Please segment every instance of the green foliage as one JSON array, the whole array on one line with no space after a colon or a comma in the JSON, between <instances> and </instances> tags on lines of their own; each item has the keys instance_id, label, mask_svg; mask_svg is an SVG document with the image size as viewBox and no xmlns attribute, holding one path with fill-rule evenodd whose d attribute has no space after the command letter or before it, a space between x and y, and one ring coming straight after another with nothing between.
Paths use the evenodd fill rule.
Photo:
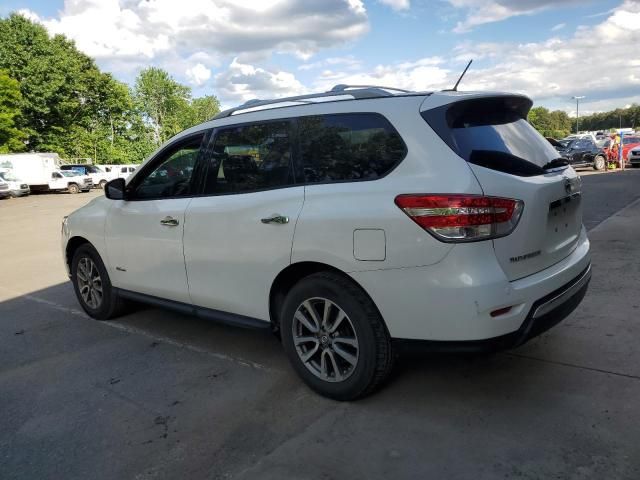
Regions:
<instances>
[{"instance_id":1,"label":"green foliage","mask_svg":"<svg viewBox=\"0 0 640 480\"><path fill-rule=\"evenodd\" d=\"M528 118L529 122L545 137L562 138L568 135L571 131L572 119L563 111L550 111L543 107L535 107L530 110Z\"/></svg>"},{"instance_id":2,"label":"green foliage","mask_svg":"<svg viewBox=\"0 0 640 480\"><path fill-rule=\"evenodd\" d=\"M0 19L0 69L7 73L0 75L0 149L9 152L24 150L57 152L64 158L90 158L97 163L136 163L141 161L161 143L178 132L213 116L219 109L218 100L213 96L191 100L191 90L172 79L167 72L156 68L145 69L139 76L133 91L126 85L116 80L109 74L101 72L91 58L77 50L73 42L58 34L50 39L45 28L17 14L11 14L8 18Z\"/></svg>"},{"instance_id":3,"label":"green foliage","mask_svg":"<svg viewBox=\"0 0 640 480\"><path fill-rule=\"evenodd\" d=\"M16 121L19 120L22 97L20 92L19 83L14 79L8 76L6 72L0 71L0 153L17 152L22 151L26 149L24 142L27 134L16 127Z\"/></svg>"},{"instance_id":4,"label":"green foliage","mask_svg":"<svg viewBox=\"0 0 640 480\"><path fill-rule=\"evenodd\" d=\"M158 146L172 136L184 129L182 121L189 109L190 95L190 89L178 83L164 70L155 67L151 67L141 71L136 80L134 93L136 102L146 121L153 131L153 139Z\"/></svg>"},{"instance_id":5,"label":"green foliage","mask_svg":"<svg viewBox=\"0 0 640 480\"><path fill-rule=\"evenodd\" d=\"M622 110L620 108L613 110L580 117L580 130L598 130L607 131L622 127L625 128L627 127L636 128L640 127L640 105L634 104L627 108Z\"/></svg>"}]
</instances>

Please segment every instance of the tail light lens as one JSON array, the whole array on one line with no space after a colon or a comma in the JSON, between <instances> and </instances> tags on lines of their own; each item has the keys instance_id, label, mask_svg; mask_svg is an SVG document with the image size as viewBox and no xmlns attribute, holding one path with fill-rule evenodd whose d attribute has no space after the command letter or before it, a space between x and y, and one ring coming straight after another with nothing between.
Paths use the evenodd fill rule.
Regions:
<instances>
[{"instance_id":1,"label":"tail light lens","mask_svg":"<svg viewBox=\"0 0 640 480\"><path fill-rule=\"evenodd\" d=\"M475 195L450 195L444 194L436 195L406 194L395 197L395 202L411 219L439 240L446 242L467 242L491 239L508 235L516 228L524 207L523 201L514 199Z\"/></svg>"}]
</instances>

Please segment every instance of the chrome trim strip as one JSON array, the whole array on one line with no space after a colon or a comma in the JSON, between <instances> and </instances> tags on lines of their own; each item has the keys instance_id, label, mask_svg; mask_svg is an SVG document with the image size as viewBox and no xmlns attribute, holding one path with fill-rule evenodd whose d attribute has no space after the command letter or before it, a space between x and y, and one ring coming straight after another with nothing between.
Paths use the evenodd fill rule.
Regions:
<instances>
[{"instance_id":1,"label":"chrome trim strip","mask_svg":"<svg viewBox=\"0 0 640 480\"><path fill-rule=\"evenodd\" d=\"M587 269L578 280L576 280L573 284L551 299L537 307L532 316L535 319L548 313L567 301L585 285L590 280L592 271L590 263Z\"/></svg>"}]
</instances>

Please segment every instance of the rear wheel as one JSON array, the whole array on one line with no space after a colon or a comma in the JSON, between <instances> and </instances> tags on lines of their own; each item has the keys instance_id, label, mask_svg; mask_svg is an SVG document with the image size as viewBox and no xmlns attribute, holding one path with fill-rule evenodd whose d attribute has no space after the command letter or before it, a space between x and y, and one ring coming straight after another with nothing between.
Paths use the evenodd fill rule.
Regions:
<instances>
[{"instance_id":1,"label":"rear wheel","mask_svg":"<svg viewBox=\"0 0 640 480\"><path fill-rule=\"evenodd\" d=\"M291 289L284 302L281 318L281 335L284 348L295 370L310 387L322 395L338 400L352 400L365 396L378 388L389 375L393 364L392 344L382 319L374 304L358 286L342 276L328 272L321 272L304 278Z\"/></svg>"},{"instance_id":2,"label":"rear wheel","mask_svg":"<svg viewBox=\"0 0 640 480\"><path fill-rule=\"evenodd\" d=\"M99 183L99 188L103 189L103 191L107 182L106 180L101 180Z\"/></svg>"},{"instance_id":3,"label":"rear wheel","mask_svg":"<svg viewBox=\"0 0 640 480\"><path fill-rule=\"evenodd\" d=\"M80 189L78 185L74 183L70 183L68 187L68 192L71 194L78 194L80 191Z\"/></svg>"},{"instance_id":4,"label":"rear wheel","mask_svg":"<svg viewBox=\"0 0 640 480\"><path fill-rule=\"evenodd\" d=\"M599 171L604 170L604 169L606 165L606 161L604 157L599 155L595 157L593 167L594 169Z\"/></svg>"},{"instance_id":5,"label":"rear wheel","mask_svg":"<svg viewBox=\"0 0 640 480\"><path fill-rule=\"evenodd\" d=\"M71 278L77 298L82 307L88 315L96 319L105 320L119 316L124 310L125 306L124 301L120 298L117 290L112 287L107 271L97 251L88 243L79 247L74 254L71 266Z\"/></svg>"}]
</instances>

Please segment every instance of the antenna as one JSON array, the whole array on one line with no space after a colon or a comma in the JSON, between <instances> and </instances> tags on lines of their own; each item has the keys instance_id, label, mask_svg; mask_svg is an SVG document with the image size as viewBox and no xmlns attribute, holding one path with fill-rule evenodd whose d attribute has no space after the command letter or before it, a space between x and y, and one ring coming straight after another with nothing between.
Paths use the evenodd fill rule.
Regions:
<instances>
[{"instance_id":1,"label":"antenna","mask_svg":"<svg viewBox=\"0 0 640 480\"><path fill-rule=\"evenodd\" d=\"M458 86L462 79L466 73L470 66L473 61L473 59L471 59L468 63L464 70L460 76L452 89L448 91L457 91Z\"/></svg>"}]
</instances>

